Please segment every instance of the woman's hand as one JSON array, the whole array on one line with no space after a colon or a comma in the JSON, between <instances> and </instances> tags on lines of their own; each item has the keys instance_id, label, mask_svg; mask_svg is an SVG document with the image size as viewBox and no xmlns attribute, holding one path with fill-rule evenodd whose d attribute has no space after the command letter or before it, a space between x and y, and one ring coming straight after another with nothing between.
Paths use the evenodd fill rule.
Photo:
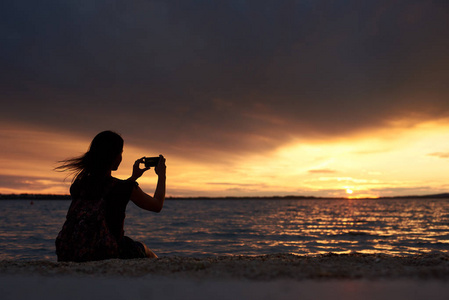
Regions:
<instances>
[{"instance_id":1,"label":"woman's hand","mask_svg":"<svg viewBox=\"0 0 449 300\"><path fill-rule=\"evenodd\" d=\"M155 168L155 170L156 174L160 177L165 177L166 175L166 167L165 163L166 159L162 156L164 155L159 155L159 159L160 157L158 164Z\"/></svg>"},{"instance_id":2,"label":"woman's hand","mask_svg":"<svg viewBox=\"0 0 449 300\"><path fill-rule=\"evenodd\" d=\"M133 166L132 176L128 179L134 180L134 181L141 177L145 171L146 171L151 168L140 168L140 164L143 164L144 162L144 157L140 158L141 159L136 160Z\"/></svg>"}]
</instances>

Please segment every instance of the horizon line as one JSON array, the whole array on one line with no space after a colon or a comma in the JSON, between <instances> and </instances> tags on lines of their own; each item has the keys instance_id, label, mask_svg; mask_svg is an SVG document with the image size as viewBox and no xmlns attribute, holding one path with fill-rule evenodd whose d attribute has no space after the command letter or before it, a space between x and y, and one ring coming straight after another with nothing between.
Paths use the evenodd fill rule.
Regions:
<instances>
[{"instance_id":1,"label":"horizon line","mask_svg":"<svg viewBox=\"0 0 449 300\"><path fill-rule=\"evenodd\" d=\"M237 199L274 199L279 200L286 199L284 200L295 199L344 199L348 200L381 199L406 198L408 199L413 198L449 198L449 193L441 193L437 194L413 195L382 196L376 197L339 197L317 196L291 195L279 196L281 195L263 196L168 196L164 199L173 200L182 200L211 199L228 200ZM46 200L54 200L61 199L59 200L71 199L71 194L55 194L33 193L10 193L8 194L0 193L0 200L20 200L21 197L24 200Z\"/></svg>"}]
</instances>

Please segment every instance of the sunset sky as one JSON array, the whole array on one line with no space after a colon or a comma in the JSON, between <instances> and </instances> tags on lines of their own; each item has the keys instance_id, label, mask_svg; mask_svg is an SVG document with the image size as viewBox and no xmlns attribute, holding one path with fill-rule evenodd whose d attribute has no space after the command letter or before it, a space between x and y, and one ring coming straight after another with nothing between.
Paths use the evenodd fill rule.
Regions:
<instances>
[{"instance_id":1,"label":"sunset sky","mask_svg":"<svg viewBox=\"0 0 449 300\"><path fill-rule=\"evenodd\" d=\"M113 0L47 1L15 0L2 3L0 11L0 100L0 193L68 193L71 177L54 171L57 161L84 153L93 137L100 131L113 130L121 134L125 141L122 166L113 176L128 178L134 159L162 154L167 158L167 195L172 196L255 196L290 195L369 197L449 192L449 1L382 0L376 1L246 1L242 0L214 1L123 1ZM138 181L144 190L152 194L156 178L152 169Z\"/></svg>"}]
</instances>

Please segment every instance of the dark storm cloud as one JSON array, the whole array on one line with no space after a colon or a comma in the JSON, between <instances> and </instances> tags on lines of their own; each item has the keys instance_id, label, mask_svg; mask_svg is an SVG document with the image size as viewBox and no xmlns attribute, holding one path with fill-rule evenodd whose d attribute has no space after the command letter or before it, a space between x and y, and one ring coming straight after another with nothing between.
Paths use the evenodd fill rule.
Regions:
<instances>
[{"instance_id":1,"label":"dark storm cloud","mask_svg":"<svg viewBox=\"0 0 449 300\"><path fill-rule=\"evenodd\" d=\"M133 142L148 140L148 144L176 151L246 151L268 149L294 138L339 136L380 126L399 119L440 119L449 117L449 60L447 54L449 50L449 5L444 1L119 1L20 1L3 3L0 18L2 45L0 49L1 75L2 120L37 124L74 132L111 128L121 131Z\"/></svg>"}]
</instances>

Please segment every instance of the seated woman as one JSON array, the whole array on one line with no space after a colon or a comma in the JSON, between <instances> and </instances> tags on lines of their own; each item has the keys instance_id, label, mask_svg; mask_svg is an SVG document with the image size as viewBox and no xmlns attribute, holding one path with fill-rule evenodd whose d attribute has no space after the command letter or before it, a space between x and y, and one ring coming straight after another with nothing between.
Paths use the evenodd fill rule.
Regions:
<instances>
[{"instance_id":1,"label":"seated woman","mask_svg":"<svg viewBox=\"0 0 449 300\"><path fill-rule=\"evenodd\" d=\"M166 184L166 170L165 159L161 154L155 169L158 179L156 189L153 197L142 191L136 181L150 167L140 168L140 164L144 163L144 157L135 161L131 177L126 180L121 180L111 176L111 171L117 170L121 162L124 142L120 135L111 131L100 132L92 141L89 150L82 156L62 161L56 170L61 171L72 171L74 176L70 190L72 201L63 227L56 239L56 253L59 261L75 261L80 262L116 258L129 259L133 258L158 257L147 246L124 235L124 223L126 207L130 199L139 207L149 211L160 212L164 204Z\"/></svg>"}]
</instances>

